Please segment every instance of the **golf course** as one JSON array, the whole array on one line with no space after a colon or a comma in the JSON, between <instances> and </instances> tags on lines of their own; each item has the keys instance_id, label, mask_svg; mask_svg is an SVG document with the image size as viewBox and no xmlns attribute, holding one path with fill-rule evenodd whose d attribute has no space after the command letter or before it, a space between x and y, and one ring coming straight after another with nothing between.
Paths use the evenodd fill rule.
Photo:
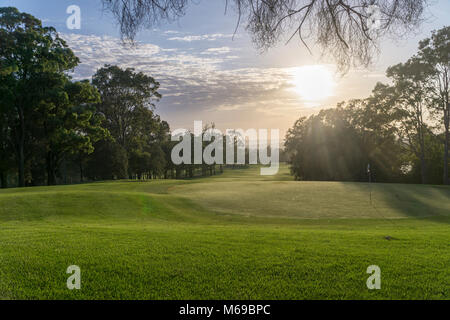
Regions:
<instances>
[{"instance_id":1,"label":"golf course","mask_svg":"<svg viewBox=\"0 0 450 320\"><path fill-rule=\"evenodd\" d=\"M189 180L119 181L63 186L0 190L0 299L405 299L450 299L450 187L436 186L294 181L284 165L277 176L264 177L259 175L259 168L227 170L220 176ZM370 264L381 267L381 290L367 290L366 281L369 276L366 272ZM66 268L75 264L81 268L81 290L68 290Z\"/></svg>"}]
</instances>

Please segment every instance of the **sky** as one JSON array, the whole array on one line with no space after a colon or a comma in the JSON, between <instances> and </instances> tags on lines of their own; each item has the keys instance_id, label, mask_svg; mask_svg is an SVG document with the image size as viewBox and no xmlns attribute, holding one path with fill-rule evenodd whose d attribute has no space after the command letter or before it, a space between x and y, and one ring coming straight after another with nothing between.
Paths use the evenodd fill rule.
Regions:
<instances>
[{"instance_id":1,"label":"sky","mask_svg":"<svg viewBox=\"0 0 450 320\"><path fill-rule=\"evenodd\" d=\"M335 107L338 102L354 98L366 98L378 81L386 82L385 71L389 66L405 61L415 53L419 41L430 36L431 31L449 24L450 0L431 0L421 27L406 39L384 39L379 45L380 53L369 68L352 69L343 76L337 73L333 60L322 60L316 49L312 55L295 39L288 44L283 42L266 52L260 52L253 44L249 35L242 26L233 37L237 17L231 9L225 14L225 0L196 0L189 6L185 16L176 21L138 32L136 47L124 46L120 39L119 28L112 15L104 10L100 0L0 0L0 6L13 6L42 20L45 25L54 26L81 60L73 75L74 79L90 79L97 69L106 64L118 65L123 68L130 67L154 77L161 85L160 93L164 96L157 104L156 112L171 125L172 130L180 128L192 129L195 119L205 124L213 122L220 129L279 129L282 137L298 118L316 113L321 109ZM81 29L69 30L65 24L69 15L65 12L70 5L78 5L81 10Z\"/></svg>"}]
</instances>

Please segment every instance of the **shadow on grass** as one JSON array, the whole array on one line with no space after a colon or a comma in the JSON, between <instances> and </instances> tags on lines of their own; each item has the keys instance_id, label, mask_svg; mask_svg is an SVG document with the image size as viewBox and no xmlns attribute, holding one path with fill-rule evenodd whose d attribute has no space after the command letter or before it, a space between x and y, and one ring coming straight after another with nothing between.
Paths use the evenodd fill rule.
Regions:
<instances>
[{"instance_id":1,"label":"shadow on grass","mask_svg":"<svg viewBox=\"0 0 450 320\"><path fill-rule=\"evenodd\" d=\"M406 217L413 218L427 218L427 220L431 220L442 223L450 223L450 187L446 186L422 185L390 184L374 184L370 185L366 183L360 185L366 189L368 194L372 189L372 206L382 215L388 208L399 212Z\"/></svg>"}]
</instances>

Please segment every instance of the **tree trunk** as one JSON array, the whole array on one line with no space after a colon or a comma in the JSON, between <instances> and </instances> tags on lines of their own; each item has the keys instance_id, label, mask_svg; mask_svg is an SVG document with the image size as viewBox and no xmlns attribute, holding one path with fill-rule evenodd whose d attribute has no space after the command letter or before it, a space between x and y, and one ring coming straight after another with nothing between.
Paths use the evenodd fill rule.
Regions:
<instances>
[{"instance_id":1,"label":"tree trunk","mask_svg":"<svg viewBox=\"0 0 450 320\"><path fill-rule=\"evenodd\" d=\"M48 152L47 157L47 184L50 186L56 185L56 170L54 160L51 152Z\"/></svg>"},{"instance_id":2,"label":"tree trunk","mask_svg":"<svg viewBox=\"0 0 450 320\"><path fill-rule=\"evenodd\" d=\"M449 177L449 172L448 168L449 164L449 141L450 139L448 130L446 130L445 136L444 155L444 168L443 181L444 185L448 185L450 184Z\"/></svg>"},{"instance_id":3,"label":"tree trunk","mask_svg":"<svg viewBox=\"0 0 450 320\"><path fill-rule=\"evenodd\" d=\"M79 162L80 176L80 182L82 183L84 182L83 167L82 161L81 158Z\"/></svg>"},{"instance_id":4,"label":"tree trunk","mask_svg":"<svg viewBox=\"0 0 450 320\"><path fill-rule=\"evenodd\" d=\"M423 154L422 153L420 158L421 164L421 180L422 184L426 184L427 182L427 177L426 162Z\"/></svg>"},{"instance_id":5,"label":"tree trunk","mask_svg":"<svg viewBox=\"0 0 450 320\"><path fill-rule=\"evenodd\" d=\"M24 145L25 143L25 126L24 113L22 108L18 108L18 112L20 124L19 130L19 134L18 138L16 135L17 148L18 174L18 179L19 187L25 187L25 173L24 175L25 167Z\"/></svg>"},{"instance_id":6,"label":"tree trunk","mask_svg":"<svg viewBox=\"0 0 450 320\"><path fill-rule=\"evenodd\" d=\"M421 180L422 184L426 184L427 182L427 171L425 155L425 146L424 127L422 118L421 116L420 122L419 129L418 133L420 141L419 140L420 146L420 152L421 172ZM423 112L419 113L422 114L422 113Z\"/></svg>"},{"instance_id":7,"label":"tree trunk","mask_svg":"<svg viewBox=\"0 0 450 320\"><path fill-rule=\"evenodd\" d=\"M25 187L24 167L24 154L23 145L21 145L19 146L18 163L18 179L19 187Z\"/></svg>"},{"instance_id":8,"label":"tree trunk","mask_svg":"<svg viewBox=\"0 0 450 320\"><path fill-rule=\"evenodd\" d=\"M447 104L447 109L444 114L445 130L444 154L444 168L443 181L444 185L448 185L450 184L449 177L449 172L448 168L449 164L449 147L450 135L449 131L450 123L450 106L448 102Z\"/></svg>"},{"instance_id":9,"label":"tree trunk","mask_svg":"<svg viewBox=\"0 0 450 320\"><path fill-rule=\"evenodd\" d=\"M25 165L24 152L24 143L22 138L20 137L16 137L16 145L17 159L18 179L18 183L19 187L25 187L25 178L24 169Z\"/></svg>"},{"instance_id":10,"label":"tree trunk","mask_svg":"<svg viewBox=\"0 0 450 320\"><path fill-rule=\"evenodd\" d=\"M63 172L64 180L64 184L67 185L67 164L65 158L63 160L63 166L64 174Z\"/></svg>"},{"instance_id":11,"label":"tree trunk","mask_svg":"<svg viewBox=\"0 0 450 320\"><path fill-rule=\"evenodd\" d=\"M5 172L0 172L1 187L2 189L6 189L8 187L7 184L7 176Z\"/></svg>"},{"instance_id":12,"label":"tree trunk","mask_svg":"<svg viewBox=\"0 0 450 320\"><path fill-rule=\"evenodd\" d=\"M422 137L420 142L421 146L420 154L421 170L421 180L422 184L426 184L427 182L427 169L425 155L425 146L423 137Z\"/></svg>"}]
</instances>

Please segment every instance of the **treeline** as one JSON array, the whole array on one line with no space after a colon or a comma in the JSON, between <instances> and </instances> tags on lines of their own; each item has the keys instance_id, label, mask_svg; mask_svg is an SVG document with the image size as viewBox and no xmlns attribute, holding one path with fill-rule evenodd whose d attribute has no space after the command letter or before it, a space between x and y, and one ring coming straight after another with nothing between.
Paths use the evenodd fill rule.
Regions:
<instances>
[{"instance_id":1,"label":"treeline","mask_svg":"<svg viewBox=\"0 0 450 320\"><path fill-rule=\"evenodd\" d=\"M169 124L154 113L155 103L162 97L158 92L160 85L155 79L142 73L135 73L133 69L123 70L116 66L106 66L98 70L91 82L100 95L100 101L96 106L96 111L103 119L101 125L106 131L108 135L94 144L92 153L88 155L83 154L77 159L82 182L84 174L91 180L130 179L144 180L151 179L177 179L213 175L217 173L216 166L203 163L199 165L190 165L186 164L174 165L171 158L172 149L177 142L172 142ZM203 144L203 150L207 146ZM205 131L210 127L205 127Z\"/></svg>"},{"instance_id":2,"label":"treeline","mask_svg":"<svg viewBox=\"0 0 450 320\"><path fill-rule=\"evenodd\" d=\"M213 175L223 171L223 165L194 164L173 165L170 154L176 142L172 142L169 124L155 113L155 103L161 99L159 92L160 84L153 78L130 68L125 70L116 66L106 65L95 73L91 80L73 81L69 75L80 61L53 27L42 27L41 20L13 8L0 8L0 182L2 189L11 186L28 186L64 184L116 179L148 179L189 178ZM202 152L207 146L203 143ZM211 127L206 126L204 132Z\"/></svg>"},{"instance_id":3,"label":"treeline","mask_svg":"<svg viewBox=\"0 0 450 320\"><path fill-rule=\"evenodd\" d=\"M322 110L319 114L299 119L286 135L285 150L295 178L300 180L368 181L369 175L372 181L441 184L449 184L449 175L450 109L449 100L450 68L450 26L434 32L431 37L420 42L418 52L406 62L391 67L386 71L391 83L386 84L378 83L369 98L340 103L335 109Z\"/></svg>"},{"instance_id":4,"label":"treeline","mask_svg":"<svg viewBox=\"0 0 450 320\"><path fill-rule=\"evenodd\" d=\"M154 113L154 103L162 97L158 92L159 84L156 80L142 73L135 73L133 69L123 70L115 66L106 66L97 71L91 81L73 81L68 74L78 65L79 60L54 28L42 26L41 21L30 15L9 7L0 9L0 181L3 188L10 186L31 186L49 184L82 182L87 180L119 179L123 178L144 179L179 176L170 162L171 141L169 125Z\"/></svg>"}]
</instances>

